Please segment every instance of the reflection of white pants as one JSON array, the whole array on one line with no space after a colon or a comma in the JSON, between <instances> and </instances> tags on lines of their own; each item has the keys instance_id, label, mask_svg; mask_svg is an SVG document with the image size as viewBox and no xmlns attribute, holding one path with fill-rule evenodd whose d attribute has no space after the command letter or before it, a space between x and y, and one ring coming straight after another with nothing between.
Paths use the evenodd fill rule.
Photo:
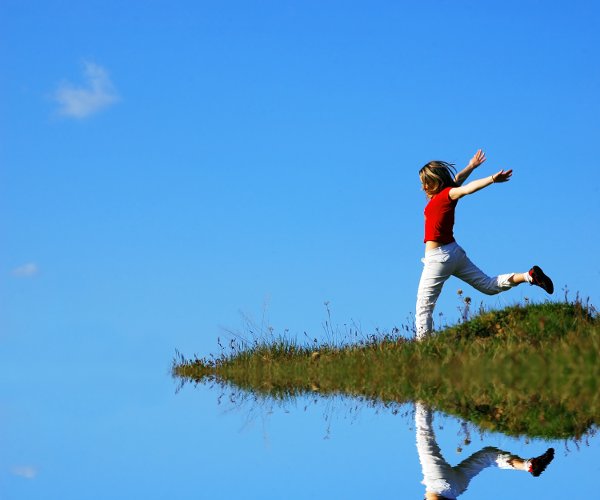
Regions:
<instances>
[{"instance_id":1,"label":"reflection of white pants","mask_svg":"<svg viewBox=\"0 0 600 500\"><path fill-rule=\"evenodd\" d=\"M425 252L425 256L422 260L424 266L419 285L416 306L416 335L419 340L433 331L433 310L438 297L446 280L453 275L466 282L481 292L489 295L493 295L509 289L516 285L508 280L515 274L505 274L494 277L489 277L473 264L459 245L454 242Z\"/></svg>"},{"instance_id":2,"label":"reflection of white pants","mask_svg":"<svg viewBox=\"0 0 600 500\"><path fill-rule=\"evenodd\" d=\"M450 466L444 459L436 440L432 425L432 412L422 404L417 402L415 418L417 447L424 477L422 482L425 486L427 491L452 499L456 498L466 490L472 478L485 468L493 466L505 469L515 469L511 464L512 459L520 459L516 456L492 447L487 447L475 453L455 467Z\"/></svg>"}]
</instances>

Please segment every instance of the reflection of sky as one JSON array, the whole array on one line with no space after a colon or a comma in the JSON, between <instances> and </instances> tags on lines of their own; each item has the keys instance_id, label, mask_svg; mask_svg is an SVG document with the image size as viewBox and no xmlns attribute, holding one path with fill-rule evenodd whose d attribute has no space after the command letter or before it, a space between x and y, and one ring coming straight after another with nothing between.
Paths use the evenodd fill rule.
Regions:
<instances>
[{"instance_id":1,"label":"reflection of sky","mask_svg":"<svg viewBox=\"0 0 600 500\"><path fill-rule=\"evenodd\" d=\"M219 388L185 386L177 395L162 357L148 349L137 359L124 352L110 366L73 361L57 371L48 360L37 363L39 372L18 373L16 363L2 366L2 377L7 385L2 389L0 479L2 499L165 498L186 494L196 498L318 498L422 498L423 489L412 418L366 408L350 413L355 404L341 402L309 404L305 412L305 399L288 405L289 413L276 407L270 416L248 403L239 408L227 403L226 396L218 406ZM484 498L485 494L501 492L511 498L557 498L592 492L600 458L597 439L592 439L590 448L585 446L564 456L564 444L553 443L558 453L555 460L540 478L510 471L486 470L474 479L463 498ZM542 453L549 445L542 442L526 443L498 435L481 438L476 432L471 435L472 443L465 447L458 422L436 417L437 440L447 460L454 464L484 446L497 446L525 457ZM15 467L34 467L38 474L31 480L14 474ZM457 446L464 447L461 455L456 452Z\"/></svg>"},{"instance_id":2,"label":"reflection of sky","mask_svg":"<svg viewBox=\"0 0 600 500\"><path fill-rule=\"evenodd\" d=\"M322 440L324 424L317 414L277 414L242 431L238 415L221 416L214 393L186 388L177 398L166 375L175 347L187 355L215 351L219 325L237 328L239 309L259 319L266 301L269 323L298 335L322 336L323 302L329 299L336 323L357 322L365 331L402 324L413 309L420 268L423 198L417 179L418 166L434 157L464 163L480 145L489 154L482 176L506 165L516 169L513 181L460 204L456 236L477 263L490 272L527 269L535 258L562 285L600 300L597 262L582 257L599 244L600 232L589 229L599 211L599 183L585 181L597 152L599 70L589 61L599 43L597 2L538 3L396 2L366 3L331 2L139 2L4 1L1 19L2 97L0 196L2 262L0 271L0 498L165 498L192 490L221 497L306 495L360 497L420 494L413 436L389 414L336 424L331 440ZM542 300L543 291L523 287L485 302L498 307L525 296ZM591 470L591 448L564 459L563 471ZM457 282L449 282L437 309L455 319ZM547 475L548 494L588 487L590 483L562 484L558 475ZM533 186L553 194L552 203L532 195ZM502 476L503 488L525 479ZM535 240L528 237L530 221L536 220Z\"/></svg>"}]
</instances>

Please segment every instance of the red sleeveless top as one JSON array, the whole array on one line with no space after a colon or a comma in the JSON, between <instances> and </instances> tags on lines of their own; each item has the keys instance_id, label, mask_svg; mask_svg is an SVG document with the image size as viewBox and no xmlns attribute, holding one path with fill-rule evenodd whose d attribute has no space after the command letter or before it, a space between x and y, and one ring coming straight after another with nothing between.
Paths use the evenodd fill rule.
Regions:
<instances>
[{"instance_id":1,"label":"red sleeveless top","mask_svg":"<svg viewBox=\"0 0 600 500\"><path fill-rule=\"evenodd\" d=\"M431 241L435 241L443 244L447 244L455 241L453 234L454 216L455 210L458 200L454 200L450 199L449 194L451 187L447 187L432 197L426 206L424 211L425 219L425 233L424 242Z\"/></svg>"}]
</instances>

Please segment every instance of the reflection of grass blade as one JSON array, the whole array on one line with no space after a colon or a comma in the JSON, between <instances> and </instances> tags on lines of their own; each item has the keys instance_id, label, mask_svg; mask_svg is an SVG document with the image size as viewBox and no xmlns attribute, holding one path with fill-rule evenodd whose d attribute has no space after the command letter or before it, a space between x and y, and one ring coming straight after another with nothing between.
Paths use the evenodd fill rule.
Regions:
<instances>
[{"instance_id":1,"label":"reflection of grass blade","mask_svg":"<svg viewBox=\"0 0 600 500\"><path fill-rule=\"evenodd\" d=\"M254 394L280 398L316 391L322 394L344 394L384 402L402 402L419 399L443 411L463 417L486 429L512 434L552 439L578 437L591 431L600 420L600 398L598 389L600 344L599 323L591 308L578 303L565 302L510 307L501 311L484 312L467 322L448 328L429 340L418 342L384 335L351 345L302 346L284 339L244 347L214 360L186 360L180 356L173 364L173 375L198 381L210 379L229 383Z\"/></svg>"}]
</instances>

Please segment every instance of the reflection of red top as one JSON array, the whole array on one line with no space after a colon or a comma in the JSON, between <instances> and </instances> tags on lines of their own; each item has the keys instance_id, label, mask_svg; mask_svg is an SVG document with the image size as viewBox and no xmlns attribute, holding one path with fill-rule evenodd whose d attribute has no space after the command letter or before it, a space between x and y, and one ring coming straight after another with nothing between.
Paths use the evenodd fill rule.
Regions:
<instances>
[{"instance_id":1,"label":"reflection of red top","mask_svg":"<svg viewBox=\"0 0 600 500\"><path fill-rule=\"evenodd\" d=\"M435 241L443 244L447 244L455 241L453 234L454 214L458 200L454 200L450 199L449 194L451 187L447 187L432 197L426 206L424 211L425 219L425 235L424 242L431 241Z\"/></svg>"}]
</instances>

